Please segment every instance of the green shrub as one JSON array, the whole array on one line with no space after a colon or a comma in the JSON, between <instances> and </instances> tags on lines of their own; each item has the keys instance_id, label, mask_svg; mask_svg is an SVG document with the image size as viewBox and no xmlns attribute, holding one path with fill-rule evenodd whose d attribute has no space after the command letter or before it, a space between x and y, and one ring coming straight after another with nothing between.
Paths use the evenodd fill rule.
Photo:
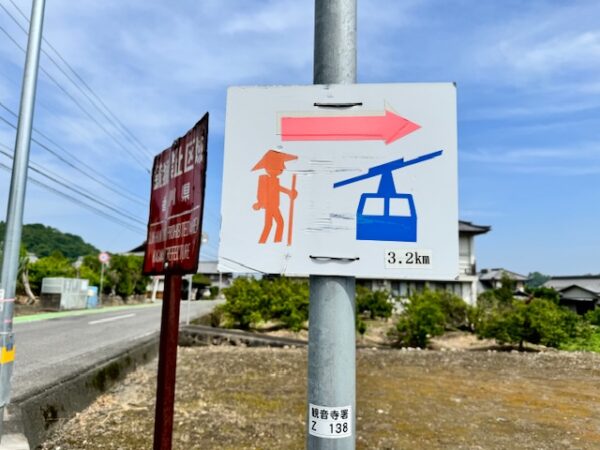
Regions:
<instances>
[{"instance_id":1,"label":"green shrub","mask_svg":"<svg viewBox=\"0 0 600 450\"><path fill-rule=\"evenodd\" d=\"M65 277L70 278L76 276L76 271L72 266L70 261L59 252L54 252L49 256L38 259L35 263L31 263L28 267L29 275L29 282L32 290L36 295L40 295L43 278L50 277Z\"/></svg>"},{"instance_id":2,"label":"green shrub","mask_svg":"<svg viewBox=\"0 0 600 450\"><path fill-rule=\"evenodd\" d=\"M261 281L271 302L267 310L263 312L263 316L270 320L276 320L281 322L285 327L296 331L300 330L308 319L309 299L309 294L308 283L304 281L296 281L284 277Z\"/></svg>"},{"instance_id":3,"label":"green shrub","mask_svg":"<svg viewBox=\"0 0 600 450\"><path fill-rule=\"evenodd\" d=\"M219 307L227 319L226 324L230 326L237 326L243 329L247 329L259 323L272 320L277 321L287 328L297 331L302 328L304 324L308 319L308 284L304 281L298 281L283 277L258 280L247 278L237 278L230 287L223 290L227 302Z\"/></svg>"},{"instance_id":4,"label":"green shrub","mask_svg":"<svg viewBox=\"0 0 600 450\"><path fill-rule=\"evenodd\" d=\"M399 318L393 333L398 345L404 346L425 348L428 344L431 337L443 334L446 322L446 317L441 305L438 294L431 291L427 291L411 296L404 306L404 309Z\"/></svg>"},{"instance_id":5,"label":"green shrub","mask_svg":"<svg viewBox=\"0 0 600 450\"><path fill-rule=\"evenodd\" d=\"M468 327L469 323L469 307L463 299L447 291L436 291L431 293L431 301L437 301L445 317L445 328L455 329Z\"/></svg>"},{"instance_id":6,"label":"green shrub","mask_svg":"<svg viewBox=\"0 0 600 450\"><path fill-rule=\"evenodd\" d=\"M124 298L134 294L145 294L150 278L142 274L143 268L143 257L132 255L112 255L109 265L106 270L104 282L106 288L111 287L117 295L124 297Z\"/></svg>"},{"instance_id":7,"label":"green shrub","mask_svg":"<svg viewBox=\"0 0 600 450\"><path fill-rule=\"evenodd\" d=\"M541 287L533 288L527 287L525 290L526 293L531 296L529 297L549 300L558 305L560 302L560 296L559 292L552 288L548 287Z\"/></svg>"},{"instance_id":8,"label":"green shrub","mask_svg":"<svg viewBox=\"0 0 600 450\"><path fill-rule=\"evenodd\" d=\"M568 340L560 345L560 349L571 351L585 351L600 352L600 327L594 326L582 321L579 325L579 328L577 337Z\"/></svg>"},{"instance_id":9,"label":"green shrub","mask_svg":"<svg viewBox=\"0 0 600 450\"><path fill-rule=\"evenodd\" d=\"M391 300L391 294L387 291L381 290L375 291L361 286L357 286L356 291L356 309L358 314L368 314L371 319L382 318L387 318L391 317L393 309L393 304Z\"/></svg>"},{"instance_id":10,"label":"green shrub","mask_svg":"<svg viewBox=\"0 0 600 450\"><path fill-rule=\"evenodd\" d=\"M251 325L255 324L263 320L262 311L266 309L265 305L267 301L266 295L261 285L260 281L254 279L241 277L235 279L231 286L225 289L226 303L218 307L219 311L223 313L227 318L225 325L230 327L237 326L242 329L249 329Z\"/></svg>"},{"instance_id":11,"label":"green shrub","mask_svg":"<svg viewBox=\"0 0 600 450\"><path fill-rule=\"evenodd\" d=\"M600 326L600 307L596 307L595 309L591 310L586 313L585 318L589 323L596 326Z\"/></svg>"},{"instance_id":12,"label":"green shrub","mask_svg":"<svg viewBox=\"0 0 600 450\"><path fill-rule=\"evenodd\" d=\"M211 281L209 277L203 274L197 273L192 276L192 284L194 285L198 285L202 287L210 286L211 285Z\"/></svg>"},{"instance_id":13,"label":"green shrub","mask_svg":"<svg viewBox=\"0 0 600 450\"><path fill-rule=\"evenodd\" d=\"M392 337L396 339L398 345L423 348L427 346L431 337L443 334L446 329L465 328L469 323L473 312L462 299L446 291L437 291L425 290L424 292L411 296L409 300L404 303L404 308L392 333Z\"/></svg>"},{"instance_id":14,"label":"green shrub","mask_svg":"<svg viewBox=\"0 0 600 450\"><path fill-rule=\"evenodd\" d=\"M475 330L478 337L495 339L499 344L518 344L522 350L525 342L553 347L558 347L563 343L575 338L582 332L581 320L575 313L558 305L553 299L543 298L533 298L526 301L516 299L506 302L498 299L491 301L495 294L491 291L483 298L484 302L478 302L478 315Z\"/></svg>"},{"instance_id":15,"label":"green shrub","mask_svg":"<svg viewBox=\"0 0 600 450\"><path fill-rule=\"evenodd\" d=\"M356 320L355 327L357 332L362 336L364 335L367 329L367 325L366 324L361 318L359 315L356 315Z\"/></svg>"},{"instance_id":16,"label":"green shrub","mask_svg":"<svg viewBox=\"0 0 600 450\"><path fill-rule=\"evenodd\" d=\"M541 299L533 299L526 307L527 326L525 340L534 343L538 343L546 346L558 348L561 344L577 336L580 319L577 314L565 308L559 306L551 300Z\"/></svg>"}]
</instances>

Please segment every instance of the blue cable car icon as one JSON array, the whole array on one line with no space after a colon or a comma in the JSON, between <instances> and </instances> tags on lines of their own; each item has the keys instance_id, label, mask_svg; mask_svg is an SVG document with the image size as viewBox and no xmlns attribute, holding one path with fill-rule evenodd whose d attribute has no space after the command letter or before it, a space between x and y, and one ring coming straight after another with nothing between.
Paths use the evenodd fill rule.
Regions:
<instances>
[{"instance_id":1,"label":"blue cable car icon","mask_svg":"<svg viewBox=\"0 0 600 450\"><path fill-rule=\"evenodd\" d=\"M443 149L407 161L403 158L369 168L368 173L334 183L333 187L337 188L377 176L381 176L380 182L377 193L365 193L361 195L357 211L356 239L361 240L417 242L417 215L414 200L412 194L397 193L391 172L441 156ZM379 207L374 211L373 205Z\"/></svg>"}]
</instances>

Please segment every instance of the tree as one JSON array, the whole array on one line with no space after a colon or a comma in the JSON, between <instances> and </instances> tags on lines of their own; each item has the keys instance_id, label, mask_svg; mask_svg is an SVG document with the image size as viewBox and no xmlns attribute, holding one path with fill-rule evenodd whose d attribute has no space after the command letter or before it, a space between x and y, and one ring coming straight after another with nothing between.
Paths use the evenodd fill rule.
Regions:
<instances>
[{"instance_id":1,"label":"tree","mask_svg":"<svg viewBox=\"0 0 600 450\"><path fill-rule=\"evenodd\" d=\"M560 306L558 293L552 289L544 288L528 289L529 298L525 300L515 299L504 287L486 292L479 297L477 308L477 319L475 323L475 333L482 338L491 338L502 344L517 344L522 351L526 342L554 347L558 347L570 339L576 338L581 329L579 317L573 312Z\"/></svg>"},{"instance_id":2,"label":"tree","mask_svg":"<svg viewBox=\"0 0 600 450\"><path fill-rule=\"evenodd\" d=\"M600 327L600 307L597 307L592 310L588 311L585 316L585 319L592 325Z\"/></svg>"},{"instance_id":3,"label":"tree","mask_svg":"<svg viewBox=\"0 0 600 450\"><path fill-rule=\"evenodd\" d=\"M308 283L303 280L294 280L284 277L274 277L261 279L245 278L240 277L235 279L232 285L224 290L226 303L220 306L219 311L223 313L228 321L227 326L237 326L245 330L262 322L275 321L285 327L296 331L301 329L308 319L308 300L309 296Z\"/></svg>"},{"instance_id":4,"label":"tree","mask_svg":"<svg viewBox=\"0 0 600 450\"><path fill-rule=\"evenodd\" d=\"M148 285L150 278L143 275L143 257L132 255L112 255L108 269L105 272L105 284L103 288L105 292L113 290L115 294L125 298L135 294L142 294L146 292L146 286Z\"/></svg>"},{"instance_id":5,"label":"tree","mask_svg":"<svg viewBox=\"0 0 600 450\"><path fill-rule=\"evenodd\" d=\"M532 298L545 299L550 301L559 306L560 300L560 293L553 288L549 287L541 287L534 288L530 287L526 287L525 292Z\"/></svg>"},{"instance_id":6,"label":"tree","mask_svg":"<svg viewBox=\"0 0 600 450\"><path fill-rule=\"evenodd\" d=\"M56 251L49 256L38 259L36 262L28 265L29 282L33 293L37 293L38 296L41 291L41 286L43 278L52 277L75 277L75 270L68 259L63 256L60 252Z\"/></svg>"},{"instance_id":7,"label":"tree","mask_svg":"<svg viewBox=\"0 0 600 450\"><path fill-rule=\"evenodd\" d=\"M19 292L21 286L27 297L27 304L32 304L36 301L36 297L31 288L29 280L29 269L31 264L25 248L23 245L21 245L19 261L18 277L17 288L17 292Z\"/></svg>"},{"instance_id":8,"label":"tree","mask_svg":"<svg viewBox=\"0 0 600 450\"><path fill-rule=\"evenodd\" d=\"M84 257L81 265L79 270L80 278L89 280L89 284L92 286L98 286L98 288L100 284L101 268L101 264L96 256L89 255Z\"/></svg>"},{"instance_id":9,"label":"tree","mask_svg":"<svg viewBox=\"0 0 600 450\"><path fill-rule=\"evenodd\" d=\"M541 287L544 283L550 279L550 276L545 275L539 272L535 271L528 274L528 281L527 279L526 285L531 288L537 288Z\"/></svg>"},{"instance_id":10,"label":"tree","mask_svg":"<svg viewBox=\"0 0 600 450\"><path fill-rule=\"evenodd\" d=\"M242 329L249 329L251 325L256 324L263 320L262 312L268 309L264 306L269 303L260 281L254 279L241 277L235 279L231 286L225 289L224 292L226 299L226 303L217 308L230 319L230 325L235 325Z\"/></svg>"},{"instance_id":11,"label":"tree","mask_svg":"<svg viewBox=\"0 0 600 450\"><path fill-rule=\"evenodd\" d=\"M464 328L468 325L469 307L462 299L446 291L438 291L426 290L410 297L408 301L404 303L404 308L394 329L391 334L400 346L426 347L431 337L443 334L446 329Z\"/></svg>"},{"instance_id":12,"label":"tree","mask_svg":"<svg viewBox=\"0 0 600 450\"><path fill-rule=\"evenodd\" d=\"M357 286L356 291L356 308L358 314L368 314L371 319L379 318L388 318L392 315L393 307L393 300L391 295L388 291L382 290L374 291L363 286Z\"/></svg>"},{"instance_id":13,"label":"tree","mask_svg":"<svg viewBox=\"0 0 600 450\"><path fill-rule=\"evenodd\" d=\"M399 318L395 328L395 336L398 344L404 346L425 348L428 344L431 337L443 334L445 328L446 318L439 301L435 298L436 293L432 291L425 291L425 292L411 296Z\"/></svg>"},{"instance_id":14,"label":"tree","mask_svg":"<svg viewBox=\"0 0 600 450\"><path fill-rule=\"evenodd\" d=\"M45 257L50 256L53 252L58 251L66 258L72 260L80 256L92 254L98 254L100 251L90 244L84 242L80 236L62 232L54 228L39 224L25 224L22 229L22 243L29 252L41 257ZM0 236L4 237L6 224L0 221Z\"/></svg>"}]
</instances>

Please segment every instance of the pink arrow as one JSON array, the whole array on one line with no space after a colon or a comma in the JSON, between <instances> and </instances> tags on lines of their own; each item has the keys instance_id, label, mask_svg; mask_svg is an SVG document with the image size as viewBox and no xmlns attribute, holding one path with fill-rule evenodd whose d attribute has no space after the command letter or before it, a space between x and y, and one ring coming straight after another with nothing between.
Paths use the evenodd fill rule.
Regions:
<instances>
[{"instance_id":1,"label":"pink arrow","mask_svg":"<svg viewBox=\"0 0 600 450\"><path fill-rule=\"evenodd\" d=\"M376 116L328 116L306 117L281 117L281 132L283 141L320 141L343 140L383 140L386 145L407 135L420 128L420 126L386 109L384 115Z\"/></svg>"}]
</instances>

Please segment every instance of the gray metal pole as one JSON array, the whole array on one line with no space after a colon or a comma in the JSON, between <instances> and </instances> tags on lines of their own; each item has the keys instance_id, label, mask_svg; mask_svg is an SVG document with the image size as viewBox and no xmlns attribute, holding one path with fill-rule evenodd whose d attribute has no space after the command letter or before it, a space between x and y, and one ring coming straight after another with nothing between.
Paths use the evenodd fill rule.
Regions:
<instances>
[{"instance_id":1,"label":"gray metal pole","mask_svg":"<svg viewBox=\"0 0 600 450\"><path fill-rule=\"evenodd\" d=\"M100 289L99 296L99 306L102 306L103 285L104 272L105 268L105 263L103 262L101 262L100 286L99 289Z\"/></svg>"},{"instance_id":2,"label":"gray metal pole","mask_svg":"<svg viewBox=\"0 0 600 450\"><path fill-rule=\"evenodd\" d=\"M315 0L315 25L314 48L314 61L313 84L352 84L356 82L356 0Z\"/></svg>"},{"instance_id":3,"label":"gray metal pole","mask_svg":"<svg viewBox=\"0 0 600 450\"><path fill-rule=\"evenodd\" d=\"M307 445L308 450L340 449L349 450L355 448L356 405L355 304L355 277L314 276L310 276L308 382ZM351 84L356 82L356 0L315 0L314 84ZM338 413L349 412L351 436L342 438L319 437L311 434L312 417L316 409L320 415L325 411Z\"/></svg>"},{"instance_id":4,"label":"gray metal pole","mask_svg":"<svg viewBox=\"0 0 600 450\"><path fill-rule=\"evenodd\" d=\"M0 301L2 317L0 325L1 348L0 365L0 437L2 433L2 428L4 407L8 403L10 396L10 378L12 373L14 356L14 340L12 323L14 311L14 305L21 239L28 164L31 138L42 32L45 0L35 0L33 1L21 99L9 198L6 219L6 230L0 277Z\"/></svg>"}]
</instances>

